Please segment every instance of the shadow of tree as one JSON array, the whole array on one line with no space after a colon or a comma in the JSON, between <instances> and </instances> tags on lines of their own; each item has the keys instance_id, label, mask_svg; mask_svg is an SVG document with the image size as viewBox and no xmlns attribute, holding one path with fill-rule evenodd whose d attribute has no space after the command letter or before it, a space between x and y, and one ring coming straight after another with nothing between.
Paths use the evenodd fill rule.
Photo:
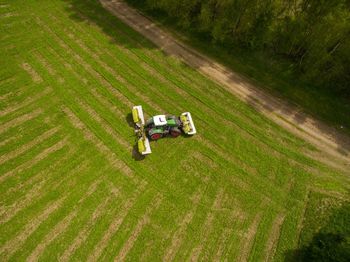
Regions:
<instances>
[{"instance_id":1,"label":"shadow of tree","mask_svg":"<svg viewBox=\"0 0 350 262\"><path fill-rule=\"evenodd\" d=\"M324 226L314 235L309 243L300 247L299 249L287 251L285 255L285 262L293 262L300 261L302 262L325 261L344 262L349 261L350 255L350 202L342 205L339 209L335 210L329 219L327 224Z\"/></svg>"},{"instance_id":2,"label":"shadow of tree","mask_svg":"<svg viewBox=\"0 0 350 262\"><path fill-rule=\"evenodd\" d=\"M112 14L102 6L99 0L65 0L68 4L66 11L70 14L69 17L73 20L80 22L84 22L98 27L110 38L111 43L128 48L133 48L152 49L156 47L152 43L141 36L136 32L128 27ZM126 35L136 37L139 41L135 42L129 40L125 37Z\"/></svg>"}]
</instances>

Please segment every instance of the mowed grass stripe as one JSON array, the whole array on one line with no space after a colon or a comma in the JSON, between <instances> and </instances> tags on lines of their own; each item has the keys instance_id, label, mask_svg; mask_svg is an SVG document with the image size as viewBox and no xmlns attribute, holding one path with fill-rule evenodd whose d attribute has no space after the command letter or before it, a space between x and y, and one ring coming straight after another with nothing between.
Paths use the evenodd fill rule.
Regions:
<instances>
[{"instance_id":1,"label":"mowed grass stripe","mask_svg":"<svg viewBox=\"0 0 350 262\"><path fill-rule=\"evenodd\" d=\"M196 212L198 205L201 200L203 192L201 192L202 187L201 189L200 187L194 194L191 198L192 198L193 206L184 216L176 230L172 235L170 244L168 246L165 250L163 258L164 261L171 261L175 258L176 254L182 243L184 236L185 238L186 231L192 220L194 215Z\"/></svg>"},{"instance_id":2,"label":"mowed grass stripe","mask_svg":"<svg viewBox=\"0 0 350 262\"><path fill-rule=\"evenodd\" d=\"M151 220L150 216L152 212L155 212L158 208L162 201L162 196L159 192L158 194L156 194L153 200L149 206L147 207L145 212L133 230L130 236L126 241L116 257L115 256L114 261L124 261L129 252L132 248L134 244L141 232L144 227L152 221L149 220Z\"/></svg>"},{"instance_id":3,"label":"mowed grass stripe","mask_svg":"<svg viewBox=\"0 0 350 262\"><path fill-rule=\"evenodd\" d=\"M215 218L215 210L219 208L220 208L221 202L223 199L224 191L223 189L219 189L219 191L216 195L213 203L206 217L199 234L200 236L200 241L191 251L189 259L192 261L198 261L199 258L205 245L208 240L210 234L212 234L214 220Z\"/></svg>"},{"instance_id":4,"label":"mowed grass stripe","mask_svg":"<svg viewBox=\"0 0 350 262\"><path fill-rule=\"evenodd\" d=\"M0 165L1 165L7 161L8 161L29 150L33 147L35 147L35 146L48 138L49 138L59 131L60 128L59 127L55 127L45 132L39 136L35 138L28 143L23 145L15 150L7 153L6 155L2 155L0 158Z\"/></svg>"},{"instance_id":5,"label":"mowed grass stripe","mask_svg":"<svg viewBox=\"0 0 350 262\"><path fill-rule=\"evenodd\" d=\"M285 218L285 214L281 213L279 214L278 214L273 223L273 225L269 234L269 238L266 244L265 255L264 261L271 261L276 251L278 241L280 234L281 227L283 223Z\"/></svg>"},{"instance_id":6,"label":"mowed grass stripe","mask_svg":"<svg viewBox=\"0 0 350 262\"><path fill-rule=\"evenodd\" d=\"M97 242L94 248L87 258L87 261L95 261L99 259L99 258L102 254L104 250L108 245L110 240L113 236L116 233L123 222L129 211L134 206L138 199L143 193L146 187L146 183L143 183L127 201L123 203L123 204L120 209L120 212L115 216L100 240Z\"/></svg>"},{"instance_id":7,"label":"mowed grass stripe","mask_svg":"<svg viewBox=\"0 0 350 262\"><path fill-rule=\"evenodd\" d=\"M48 184L50 188L52 186L49 182L55 174L66 162L69 158L76 157L76 155L67 151L64 156L60 158L56 156L52 161L47 168L36 173L24 182L19 184L15 187L10 189L8 194L11 198L11 202L4 203L1 208L0 215L0 219L1 223L5 223L17 215L17 213L21 211L27 207L42 196L44 192L43 190ZM14 200L11 196L15 193L18 195ZM49 178L47 177L43 178L43 176L49 174L50 174ZM59 177L55 177L56 179ZM32 187L29 186L32 185Z\"/></svg>"},{"instance_id":8,"label":"mowed grass stripe","mask_svg":"<svg viewBox=\"0 0 350 262\"><path fill-rule=\"evenodd\" d=\"M67 249L59 256L58 260L64 262L69 261L70 257L74 254L75 250L79 248L84 241L85 241L89 234L93 229L96 222L107 210L106 209L110 206L112 197L110 196L98 205L96 209L92 214L90 218L84 226L78 233L78 234L74 239Z\"/></svg>"},{"instance_id":9,"label":"mowed grass stripe","mask_svg":"<svg viewBox=\"0 0 350 262\"><path fill-rule=\"evenodd\" d=\"M0 134L6 132L6 131L19 125L36 117L40 115L44 111L40 108L38 108L29 113L27 113L11 120L0 125Z\"/></svg>"},{"instance_id":10,"label":"mowed grass stripe","mask_svg":"<svg viewBox=\"0 0 350 262\"><path fill-rule=\"evenodd\" d=\"M101 60L97 56L92 53L94 52L89 52L85 46L75 40L70 42L70 48L76 47L80 47L74 50L76 53L81 48L86 54L76 55L74 57L82 62L82 55L84 55L85 59L91 61L90 55L93 59L94 63L97 63L98 66L93 68L101 68L104 72L103 74L106 78L109 83L116 82L118 87L124 87L124 91L132 92L133 97L140 97L144 100L145 104L152 104L152 107L154 107L159 111L165 111L159 107L156 103L152 103L149 97L147 97L147 93L142 94L137 90L137 86L124 78L126 74L122 75L118 74L117 72ZM73 36L68 33L69 37L64 39L65 41L70 40L74 40ZM64 32L60 32L60 38L64 38L66 30L62 31ZM131 104L129 104L127 109L131 108ZM109 77L106 76L107 72L111 76ZM110 90L112 85L108 84ZM122 68L118 67L119 71ZM95 77L96 79L96 74Z\"/></svg>"},{"instance_id":11,"label":"mowed grass stripe","mask_svg":"<svg viewBox=\"0 0 350 262\"><path fill-rule=\"evenodd\" d=\"M65 231L70 224L72 219L77 215L77 211L75 210L74 210L56 225L53 229L49 231L45 238L37 245L35 249L29 256L26 260L26 261L31 262L37 261L40 256L45 249L47 245L51 243L57 236Z\"/></svg>"},{"instance_id":12,"label":"mowed grass stripe","mask_svg":"<svg viewBox=\"0 0 350 262\"><path fill-rule=\"evenodd\" d=\"M118 183L118 189L110 182L111 178L115 181L112 176L103 180L101 189L98 191L100 192L93 200L88 207L84 207L67 231L60 236L57 240L51 244L52 247L56 247L53 251L59 261L64 261L73 259L83 248L84 257L88 255L87 250L92 250L94 246L87 248L84 246L90 239L91 235L103 233L104 227L101 223L107 221L119 211L121 206L132 193L135 189L136 188L125 188L122 183ZM43 255L44 260L53 256L49 247ZM97 238L93 235L94 244Z\"/></svg>"},{"instance_id":13,"label":"mowed grass stripe","mask_svg":"<svg viewBox=\"0 0 350 262\"><path fill-rule=\"evenodd\" d=\"M51 88L47 88L47 89L43 91L43 92L33 96L26 100L22 103L16 105L12 105L7 108L3 109L0 113L0 117L2 117L17 110L27 106L28 105L45 96L49 94L52 90Z\"/></svg>"},{"instance_id":14,"label":"mowed grass stripe","mask_svg":"<svg viewBox=\"0 0 350 262\"><path fill-rule=\"evenodd\" d=\"M240 245L240 251L238 257L237 256L238 261L248 261L249 256L254 242L254 240L258 227L263 215L262 213L257 213L253 221L243 236L243 239Z\"/></svg>"},{"instance_id":15,"label":"mowed grass stripe","mask_svg":"<svg viewBox=\"0 0 350 262\"><path fill-rule=\"evenodd\" d=\"M1 175L0 179L0 183L2 183L8 178L15 175L21 170L23 169L27 169L36 164L44 159L50 154L61 149L62 148L67 145L68 138L64 138L64 139L58 142L52 146L48 148L46 148L41 152L37 155L36 155L30 160L16 167Z\"/></svg>"},{"instance_id":16,"label":"mowed grass stripe","mask_svg":"<svg viewBox=\"0 0 350 262\"><path fill-rule=\"evenodd\" d=\"M116 96L118 100L119 101L129 108L130 108L134 105L127 99L129 98L126 97L116 89L113 86L110 82L106 79L97 71L89 64L83 60L80 56L73 51L72 51L70 46L68 46L65 42L61 40L59 36L54 32L43 22L38 18L37 21L38 24L43 27L44 30L51 34L51 35L63 50L65 50L75 59L76 59L79 64L83 66L86 71L88 72L104 86Z\"/></svg>"},{"instance_id":17,"label":"mowed grass stripe","mask_svg":"<svg viewBox=\"0 0 350 262\"><path fill-rule=\"evenodd\" d=\"M36 247L45 240L45 237L49 237L47 230L49 228L53 229L61 221L67 216L70 216L72 212L74 215L71 219L77 214L77 212L82 206L85 201L94 197L93 195L96 190L96 184L101 181L97 181L95 176L91 176L90 181L79 182L78 177L84 176L88 172L94 172L93 175L100 175L104 168L97 171L97 168L89 165L85 165L81 166L78 166L69 174L74 175L72 181L66 181L52 190L57 195L64 195L64 202L59 210L43 221L43 225L35 231L28 235L28 237L22 247L26 251L14 254L14 257L24 259L30 256L30 252L35 251ZM41 205L46 202L49 197L50 199L50 194L48 194L35 205ZM45 248L46 247L41 247L41 253ZM60 232L54 237L58 237L59 234L64 232ZM77 191L68 190L73 188ZM49 241L55 240L53 239Z\"/></svg>"},{"instance_id":18,"label":"mowed grass stripe","mask_svg":"<svg viewBox=\"0 0 350 262\"><path fill-rule=\"evenodd\" d=\"M88 113L90 117L100 124L107 133L112 136L114 140L115 140L126 149L131 150L131 144L121 138L119 134L116 133L116 132L95 110L86 103L81 100L83 99L79 99L79 95L82 95L80 94L73 94L71 91L73 90L67 90L68 93L71 94L71 97L75 97L75 102L84 110ZM45 58L42 55L36 54L36 57L40 57L40 62L43 63L43 66L49 65ZM52 72L54 72L52 67L51 70L47 72L52 76L56 76L57 74ZM65 80L62 76L58 77L63 81L65 81Z\"/></svg>"},{"instance_id":19,"label":"mowed grass stripe","mask_svg":"<svg viewBox=\"0 0 350 262\"><path fill-rule=\"evenodd\" d=\"M76 202L75 206L72 207L70 212L51 229L36 247L32 252L26 260L31 261L37 260L44 251L48 245L52 242L69 227L73 219L78 215L79 206L96 192L98 185L102 182L102 178L97 178L99 179L94 180L92 184L91 183L85 192L85 194ZM81 167L78 168L81 170Z\"/></svg>"},{"instance_id":20,"label":"mowed grass stripe","mask_svg":"<svg viewBox=\"0 0 350 262\"><path fill-rule=\"evenodd\" d=\"M137 180L133 175L133 171L123 162L118 159L113 151L112 151L102 142L88 129L86 127L83 122L81 122L79 118L68 108L64 106L63 111L64 111L74 127L82 131L83 134L86 140L91 141L108 160L113 167L114 167L122 173L133 179L134 181L138 181Z\"/></svg>"},{"instance_id":21,"label":"mowed grass stripe","mask_svg":"<svg viewBox=\"0 0 350 262\"><path fill-rule=\"evenodd\" d=\"M24 227L20 233L13 238L9 240L4 244L2 245L0 249L0 253L3 259L7 259L6 260L10 258L12 254L16 252L26 240L28 236L34 232L40 225L43 221L44 221L55 211L63 204L65 197L63 197L55 201L53 201L48 204L45 209L38 217L34 218Z\"/></svg>"}]
</instances>

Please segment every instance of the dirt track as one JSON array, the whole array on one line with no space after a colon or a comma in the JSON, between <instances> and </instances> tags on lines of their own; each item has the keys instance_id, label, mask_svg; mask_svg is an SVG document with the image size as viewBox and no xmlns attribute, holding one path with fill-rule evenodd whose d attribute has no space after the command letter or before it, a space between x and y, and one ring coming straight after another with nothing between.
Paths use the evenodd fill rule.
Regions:
<instances>
[{"instance_id":1,"label":"dirt track","mask_svg":"<svg viewBox=\"0 0 350 262\"><path fill-rule=\"evenodd\" d=\"M234 95L252 106L267 117L296 135L307 141L319 149L321 153L312 153L312 157L347 172L350 170L350 138L322 122L304 113L294 105L273 96L254 86L246 79L220 64L201 54L184 44L180 42L160 28L154 23L121 0L100 0L103 6L125 23L146 37L162 49L166 54L178 57L185 63L224 86Z\"/></svg>"}]
</instances>

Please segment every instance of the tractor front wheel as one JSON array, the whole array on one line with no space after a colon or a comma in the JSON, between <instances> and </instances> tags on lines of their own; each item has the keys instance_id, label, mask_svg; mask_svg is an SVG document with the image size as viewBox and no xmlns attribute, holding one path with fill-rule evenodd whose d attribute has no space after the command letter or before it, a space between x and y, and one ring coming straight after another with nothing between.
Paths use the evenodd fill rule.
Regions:
<instances>
[{"instance_id":1,"label":"tractor front wheel","mask_svg":"<svg viewBox=\"0 0 350 262\"><path fill-rule=\"evenodd\" d=\"M170 131L171 136L175 138L179 136L180 134L181 136L181 131L177 128L175 128Z\"/></svg>"}]
</instances>

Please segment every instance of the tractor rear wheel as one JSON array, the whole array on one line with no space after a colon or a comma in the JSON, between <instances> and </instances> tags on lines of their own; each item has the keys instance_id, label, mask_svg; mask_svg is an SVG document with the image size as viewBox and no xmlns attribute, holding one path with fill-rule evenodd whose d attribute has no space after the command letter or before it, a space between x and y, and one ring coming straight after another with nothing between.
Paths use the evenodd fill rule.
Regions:
<instances>
[{"instance_id":1,"label":"tractor rear wheel","mask_svg":"<svg viewBox=\"0 0 350 262\"><path fill-rule=\"evenodd\" d=\"M151 137L152 140L157 140L161 138L163 136L159 133L154 133L156 134L152 134Z\"/></svg>"}]
</instances>

